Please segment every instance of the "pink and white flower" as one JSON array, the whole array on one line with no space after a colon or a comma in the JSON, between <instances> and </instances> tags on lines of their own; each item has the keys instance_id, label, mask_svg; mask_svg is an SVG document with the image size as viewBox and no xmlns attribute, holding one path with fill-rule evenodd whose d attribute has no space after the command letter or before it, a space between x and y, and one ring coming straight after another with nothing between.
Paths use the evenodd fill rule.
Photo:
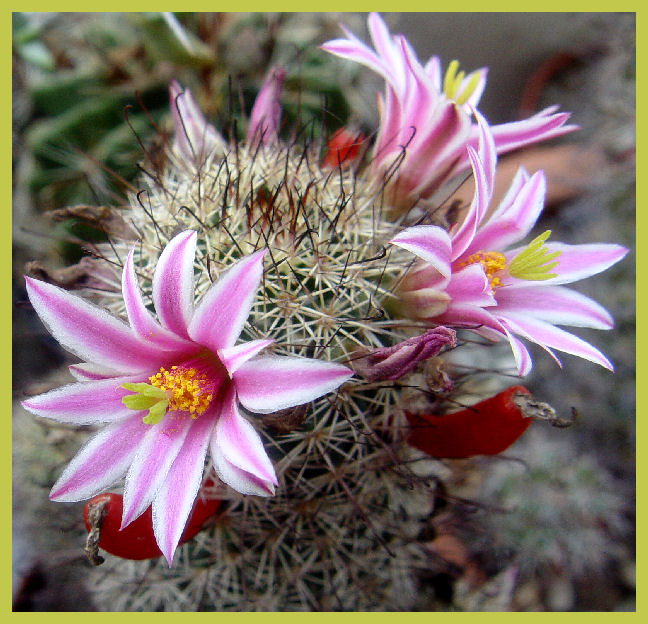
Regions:
<instances>
[{"instance_id":1,"label":"pink and white flower","mask_svg":"<svg viewBox=\"0 0 648 624\"><path fill-rule=\"evenodd\" d=\"M433 225L414 226L401 231L390 242L412 252L421 259L406 275L399 288L400 297L408 314L431 322L471 328L490 339L508 339L515 357L519 376L527 374L533 366L528 351L517 336L542 346L559 362L552 349L579 356L613 370L612 363L592 345L555 325L562 325L609 329L613 326L612 318L606 310L593 300L562 285L600 273L623 258L629 250L616 244L588 244L572 245L546 241L550 232L545 232L526 245L517 246L532 230L543 209L546 182L542 171L530 175L521 167L498 207L486 218L494 186L496 155L495 143L485 121L478 114L480 135L479 154L471 147L467 148L475 179L475 190L472 202L463 222L452 227L450 232Z\"/></svg>"},{"instance_id":2,"label":"pink and white flower","mask_svg":"<svg viewBox=\"0 0 648 624\"><path fill-rule=\"evenodd\" d=\"M153 277L152 294L157 319L148 311L137 283L132 249L124 265L122 289L129 325L78 297L49 284L26 277L31 304L57 341L86 362L70 367L79 382L27 399L22 405L36 415L78 425L100 423L107 424L74 457L51 490L51 500L69 502L87 499L105 490L125 475L122 528L137 518L152 503L154 534L169 566L201 483L208 447L219 478L240 493L271 496L278 481L258 433L242 415L239 406L256 413L268 413L309 402L339 387L353 373L343 365L299 357L260 355L274 341L263 338L236 344L252 307L263 272L264 250L255 252L234 264L210 287L194 310L194 262L197 234L188 230L172 238L161 254Z\"/></svg>"},{"instance_id":3,"label":"pink and white flower","mask_svg":"<svg viewBox=\"0 0 648 624\"><path fill-rule=\"evenodd\" d=\"M476 148L478 140L477 126L472 119L472 111L476 108L486 83L487 68L482 68L467 75L458 69L458 61L452 61L443 77L439 58L434 56L423 66L404 35L392 36L380 16L372 12L367 22L375 51L342 26L347 38L329 41L320 47L332 54L363 64L382 76L386 82L384 96L377 94L380 118L377 138L373 149L372 170L375 177L388 179L395 198L404 204L411 204L419 198L427 198L455 175L469 169L470 164L466 150L467 145ZM556 112L557 107L550 107L525 120L497 125L492 128L497 152L501 154L540 141L556 137L577 129L575 125L565 125L570 114Z\"/></svg>"}]
</instances>

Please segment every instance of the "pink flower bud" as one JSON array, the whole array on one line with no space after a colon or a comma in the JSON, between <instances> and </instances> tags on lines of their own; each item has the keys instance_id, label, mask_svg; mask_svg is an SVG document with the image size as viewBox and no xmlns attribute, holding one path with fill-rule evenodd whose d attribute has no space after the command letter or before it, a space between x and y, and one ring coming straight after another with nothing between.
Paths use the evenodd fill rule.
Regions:
<instances>
[{"instance_id":1,"label":"pink flower bud","mask_svg":"<svg viewBox=\"0 0 648 624\"><path fill-rule=\"evenodd\" d=\"M457 344L455 331L444 326L440 326L429 330L419 336L405 340L391 347L377 348L362 355L353 361L352 366L358 375L370 381L398 379L413 370L416 364L436 355L445 347L453 347Z\"/></svg>"},{"instance_id":2,"label":"pink flower bud","mask_svg":"<svg viewBox=\"0 0 648 624\"><path fill-rule=\"evenodd\" d=\"M270 72L259 92L252 108L247 136L247 141L251 144L256 141L265 144L276 139L278 131L281 112L281 107L279 99L286 70L280 67L273 67Z\"/></svg>"}]
</instances>

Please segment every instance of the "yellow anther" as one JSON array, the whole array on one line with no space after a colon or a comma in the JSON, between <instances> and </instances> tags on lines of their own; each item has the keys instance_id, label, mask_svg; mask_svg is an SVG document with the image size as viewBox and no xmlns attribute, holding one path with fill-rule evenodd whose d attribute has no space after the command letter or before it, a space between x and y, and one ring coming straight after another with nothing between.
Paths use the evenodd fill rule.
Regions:
<instances>
[{"instance_id":1,"label":"yellow anther","mask_svg":"<svg viewBox=\"0 0 648 624\"><path fill-rule=\"evenodd\" d=\"M505 257L502 253L490 251L491 252L479 251L469 256L465 261L461 263L462 267L470 264L479 263L483 269L489 282L490 287L493 290L502 285L500 276L494 274L506 269L507 265Z\"/></svg>"},{"instance_id":2,"label":"yellow anther","mask_svg":"<svg viewBox=\"0 0 648 624\"><path fill-rule=\"evenodd\" d=\"M457 70L459 66L459 63L456 59L450 62L444 78L443 85L443 91L449 99L452 99L454 93L453 89L455 88L455 78Z\"/></svg>"},{"instance_id":3,"label":"yellow anther","mask_svg":"<svg viewBox=\"0 0 648 624\"><path fill-rule=\"evenodd\" d=\"M472 72L469 76L467 84L460 90L461 84L464 79L465 75L464 71L457 72L460 63L454 59L449 65L444 77L443 86L443 91L447 98L454 101L457 105L464 105L475 91L480 81L480 76L479 72Z\"/></svg>"},{"instance_id":4,"label":"yellow anther","mask_svg":"<svg viewBox=\"0 0 648 624\"><path fill-rule=\"evenodd\" d=\"M210 380L204 375L200 374L193 368L184 369L173 365L170 372L161 367L159 372L149 378L151 385L164 391L168 399L168 409L188 412L194 418L206 410L212 399L212 394L205 392L204 386Z\"/></svg>"},{"instance_id":5,"label":"yellow anther","mask_svg":"<svg viewBox=\"0 0 648 624\"><path fill-rule=\"evenodd\" d=\"M508 269L509 274L514 278L532 281L540 281L549 279L557 276L557 274L548 272L559 264L556 262L550 262L562 254L560 251L549 253L545 243L552 231L547 230L533 240L519 253L511 260Z\"/></svg>"},{"instance_id":6,"label":"yellow anther","mask_svg":"<svg viewBox=\"0 0 648 624\"><path fill-rule=\"evenodd\" d=\"M456 96L455 101L459 106L467 102L472 95L476 89L480 80L480 74L477 72L473 72L470 77L468 82L461 93Z\"/></svg>"}]
</instances>

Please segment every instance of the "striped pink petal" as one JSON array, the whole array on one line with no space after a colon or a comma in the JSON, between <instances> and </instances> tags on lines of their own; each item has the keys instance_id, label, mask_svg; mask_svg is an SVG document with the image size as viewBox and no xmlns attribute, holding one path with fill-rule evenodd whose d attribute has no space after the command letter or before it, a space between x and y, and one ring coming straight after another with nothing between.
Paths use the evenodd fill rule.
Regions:
<instances>
[{"instance_id":1,"label":"striped pink petal","mask_svg":"<svg viewBox=\"0 0 648 624\"><path fill-rule=\"evenodd\" d=\"M407 111L402 123L408 134L400 139L405 146L415 130L411 143L407 151L408 159L406 165L401 166L397 173L399 185L405 184L412 197L428 197L447 181L456 169L456 165L464 151L470 128L470 118L450 101L435 107L433 115L427 122L413 129L409 121L409 115L411 111Z\"/></svg>"},{"instance_id":2,"label":"striped pink petal","mask_svg":"<svg viewBox=\"0 0 648 624\"><path fill-rule=\"evenodd\" d=\"M144 434L140 434L140 441L135 456L127 473L124 487L122 529L144 512L151 503L162 485L169 471L181 448L193 419L187 418L184 412L167 412L159 423L152 425L147 425L148 429Z\"/></svg>"},{"instance_id":3,"label":"striped pink petal","mask_svg":"<svg viewBox=\"0 0 648 624\"><path fill-rule=\"evenodd\" d=\"M613 371L613 366L607 358L597 349L580 338L546 322L520 314L515 314L508 312L506 316L502 315L502 319L511 330L548 350L554 349L586 359Z\"/></svg>"},{"instance_id":4,"label":"striped pink petal","mask_svg":"<svg viewBox=\"0 0 648 624\"><path fill-rule=\"evenodd\" d=\"M476 306L485 307L496 305L496 301L492 294L489 282L480 264L473 263L457 271L453 272L451 279L445 289L446 294L457 304L468 304Z\"/></svg>"},{"instance_id":5,"label":"striped pink petal","mask_svg":"<svg viewBox=\"0 0 648 624\"><path fill-rule=\"evenodd\" d=\"M239 412L235 392L232 391L226 396L212 436L211 448L215 467L220 478L229 485L241 493L247 493L251 489L255 489L262 483L265 495L274 494L274 485L278 484L273 466L264 448L260 437L254 428ZM226 479L236 475L243 478L246 482L251 476L252 482L247 485L238 481L231 482ZM237 469L232 473L230 468Z\"/></svg>"},{"instance_id":6,"label":"striped pink petal","mask_svg":"<svg viewBox=\"0 0 648 624\"><path fill-rule=\"evenodd\" d=\"M305 358L272 356L260 356L245 363L234 373L233 378L240 402L246 408L253 412L268 413L306 403L334 390L352 376L352 372L346 367L339 364Z\"/></svg>"},{"instance_id":7,"label":"striped pink petal","mask_svg":"<svg viewBox=\"0 0 648 624\"><path fill-rule=\"evenodd\" d=\"M23 407L38 416L50 418L62 422L80 425L102 422L110 422L134 413L121 402L121 398L131 392L120 387L122 383L145 381L145 376L112 378L98 381L92 381L70 384L31 398L22 402Z\"/></svg>"},{"instance_id":8,"label":"striped pink petal","mask_svg":"<svg viewBox=\"0 0 648 624\"><path fill-rule=\"evenodd\" d=\"M495 182L495 177L497 161L497 153L491 128L486 120L479 111L473 108L472 113L477 121L478 137L479 137L477 153L482 164L484 175L484 183L487 193L486 205L490 202L492 195ZM485 211L480 216L480 222L486 212Z\"/></svg>"},{"instance_id":9,"label":"striped pink petal","mask_svg":"<svg viewBox=\"0 0 648 624\"><path fill-rule=\"evenodd\" d=\"M115 377L120 374L116 371L112 370L89 363L78 363L68 367L72 376L79 381L94 381L111 377Z\"/></svg>"},{"instance_id":10,"label":"striped pink petal","mask_svg":"<svg viewBox=\"0 0 648 624\"><path fill-rule=\"evenodd\" d=\"M517 368L517 372L520 377L525 376L531 371L532 365L532 360L528 351L522 342L518 339L504 326L504 330L511 347L515 360Z\"/></svg>"},{"instance_id":11,"label":"striped pink petal","mask_svg":"<svg viewBox=\"0 0 648 624\"><path fill-rule=\"evenodd\" d=\"M452 302L444 313L439 315L434 319L439 323L477 329L483 327L493 331L497 334L502 336L506 334L505 329L497 318L486 309L467 304L456 303Z\"/></svg>"},{"instance_id":12,"label":"striped pink petal","mask_svg":"<svg viewBox=\"0 0 648 624\"><path fill-rule=\"evenodd\" d=\"M247 342L231 347L220 349L218 351L218 357L227 370L230 376L242 365L256 355L265 348L275 341L271 339L261 339Z\"/></svg>"},{"instance_id":13,"label":"striped pink petal","mask_svg":"<svg viewBox=\"0 0 648 624\"><path fill-rule=\"evenodd\" d=\"M378 73L383 75L387 80L389 73L384 64L377 56L374 52L358 39L354 37L352 40L342 39L331 40L319 46L324 50L339 57L355 61L368 67Z\"/></svg>"},{"instance_id":14,"label":"striped pink petal","mask_svg":"<svg viewBox=\"0 0 648 624\"><path fill-rule=\"evenodd\" d=\"M527 180L505 210L498 210L477 233L464 254L470 254L480 250L500 250L523 239L533 228L543 209L546 189L546 181L543 171L538 171Z\"/></svg>"},{"instance_id":15,"label":"striped pink petal","mask_svg":"<svg viewBox=\"0 0 648 624\"><path fill-rule=\"evenodd\" d=\"M619 261L628 253L628 249L619 245L602 243L571 245L563 243L548 241L545 246L549 254L560 250L561 254L555 260L559 264L551 271L558 276L542 282L545 286L569 283L589 277L605 270ZM525 247L520 247L505 253L507 260L511 259Z\"/></svg>"},{"instance_id":16,"label":"striped pink petal","mask_svg":"<svg viewBox=\"0 0 648 624\"><path fill-rule=\"evenodd\" d=\"M201 483L208 445L214 426L213 414L206 412L192 422L186 437L166 477L152 503L152 516L154 533L158 544L170 567L174 554L190 513Z\"/></svg>"},{"instance_id":17,"label":"striped pink petal","mask_svg":"<svg viewBox=\"0 0 648 624\"><path fill-rule=\"evenodd\" d=\"M472 201L469 209L463 222L460 227L451 232L452 246L452 260L459 259L470 246L474 238L481 220L486 212L490 198L491 190L488 185L488 180L481 159L473 149L469 147L468 152L473 170L475 181L475 189Z\"/></svg>"},{"instance_id":18,"label":"striped pink petal","mask_svg":"<svg viewBox=\"0 0 648 624\"><path fill-rule=\"evenodd\" d=\"M65 502L75 502L89 498L105 490L125 474L137 450L141 437L148 427L142 421L143 412L132 413L132 416L109 425L104 428L87 442L68 465L53 487L49 497L52 501Z\"/></svg>"},{"instance_id":19,"label":"striped pink petal","mask_svg":"<svg viewBox=\"0 0 648 624\"><path fill-rule=\"evenodd\" d=\"M613 327L613 320L611 316L600 304L586 296L573 290L560 286L531 285L527 285L516 288L500 288L497 292L498 313L505 315L509 313L522 314L554 324L587 327L605 330Z\"/></svg>"},{"instance_id":20,"label":"striped pink petal","mask_svg":"<svg viewBox=\"0 0 648 624\"><path fill-rule=\"evenodd\" d=\"M153 300L158 317L163 326L182 337L188 337L187 328L193 313L194 288L193 264L195 255L197 235L195 231L189 230L177 235L166 245L158 261L152 283Z\"/></svg>"},{"instance_id":21,"label":"striped pink petal","mask_svg":"<svg viewBox=\"0 0 648 624\"><path fill-rule=\"evenodd\" d=\"M570 113L553 113L556 107L551 107L540 112L525 120L496 125L492 129L498 153L502 154L539 141L552 139L577 130L580 126L574 125L565 125L570 116Z\"/></svg>"},{"instance_id":22,"label":"striped pink petal","mask_svg":"<svg viewBox=\"0 0 648 624\"><path fill-rule=\"evenodd\" d=\"M214 469L219 479L241 494L248 495L254 495L262 497L274 496L275 491L275 487L272 483L262 480L250 473L237 467L226 459L219 448L212 443L211 451Z\"/></svg>"},{"instance_id":23,"label":"striped pink petal","mask_svg":"<svg viewBox=\"0 0 648 624\"><path fill-rule=\"evenodd\" d=\"M434 267L444 277L449 278L451 273L450 259L451 253L451 240L446 231L438 226L426 225L409 227L402 231L389 242L413 253Z\"/></svg>"},{"instance_id":24,"label":"striped pink petal","mask_svg":"<svg viewBox=\"0 0 648 624\"><path fill-rule=\"evenodd\" d=\"M530 177L524 166L519 166L511 183L496 209L492 213L489 220L497 220L507 214L518 195Z\"/></svg>"},{"instance_id":25,"label":"striped pink petal","mask_svg":"<svg viewBox=\"0 0 648 624\"><path fill-rule=\"evenodd\" d=\"M222 348L233 346L240 334L250 312L254 297L259 286L263 272L263 258L266 252L265 248L243 258L226 271L210 288L205 294L195 312L189 327L189 334L193 340L215 352Z\"/></svg>"},{"instance_id":26,"label":"striped pink petal","mask_svg":"<svg viewBox=\"0 0 648 624\"><path fill-rule=\"evenodd\" d=\"M565 125L570 115L569 113L552 113L557 107L552 107L525 120L491 126L497 152L500 155L538 142L552 139L577 130L580 126L574 125ZM457 165L453 173L457 173L469 167L469 158L464 154ZM476 146L478 142L478 131L474 126L471 135L467 141L467 145Z\"/></svg>"},{"instance_id":27,"label":"striped pink petal","mask_svg":"<svg viewBox=\"0 0 648 624\"><path fill-rule=\"evenodd\" d=\"M191 342L184 340L160 325L145 306L136 277L133 259L135 248L134 246L129 253L123 269L122 292L125 305L130 324L135 333L143 339L153 342L158 348L166 350L174 350L180 352L187 349L191 350L193 346Z\"/></svg>"},{"instance_id":28,"label":"striped pink petal","mask_svg":"<svg viewBox=\"0 0 648 624\"><path fill-rule=\"evenodd\" d=\"M126 324L110 315L105 311L58 287L27 277L26 282L27 291L33 307L54 338L65 348L83 360L125 373L136 373L158 368L164 360L164 354L154 345L140 340Z\"/></svg>"},{"instance_id":29,"label":"striped pink petal","mask_svg":"<svg viewBox=\"0 0 648 624\"><path fill-rule=\"evenodd\" d=\"M387 69L390 81L398 93L403 88L406 78L405 65L400 46L395 42L380 15L376 13L370 13L368 20L368 27L371 39L378 56L382 61Z\"/></svg>"}]
</instances>

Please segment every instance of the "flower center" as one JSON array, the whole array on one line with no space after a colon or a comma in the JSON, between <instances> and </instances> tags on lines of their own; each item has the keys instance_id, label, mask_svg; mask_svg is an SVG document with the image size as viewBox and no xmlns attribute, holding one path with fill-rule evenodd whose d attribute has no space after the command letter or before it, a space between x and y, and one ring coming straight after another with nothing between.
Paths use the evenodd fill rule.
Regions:
<instances>
[{"instance_id":1,"label":"flower center","mask_svg":"<svg viewBox=\"0 0 648 624\"><path fill-rule=\"evenodd\" d=\"M479 72L475 71L470 74L468 82L461 89L461 84L465 76L465 72L461 70L458 74L459 62L454 59L449 65L444 77L443 86L443 91L447 98L455 101L456 104L461 105L465 104L470 97L475 91L479 83L480 77Z\"/></svg>"},{"instance_id":2,"label":"flower center","mask_svg":"<svg viewBox=\"0 0 648 624\"><path fill-rule=\"evenodd\" d=\"M128 408L139 411L148 410L147 416L143 417L143 422L147 424L156 424L161 420L167 411L174 411L187 412L194 420L208 408L220 384L219 379L200 371L193 367L179 366L172 366L169 371L162 367L157 373L149 377L149 383L124 383L121 387L136 393L122 397L122 401Z\"/></svg>"},{"instance_id":3,"label":"flower center","mask_svg":"<svg viewBox=\"0 0 648 624\"><path fill-rule=\"evenodd\" d=\"M460 267L479 262L485 273L492 291L503 285L501 279L502 271L507 270L508 275L517 279L532 281L541 281L556 277L557 273L549 273L559 263L551 261L561 255L560 251L550 252L544 243L552 232L547 230L532 241L507 264L505 256L501 252L487 251L479 251L470 255L465 261L461 262Z\"/></svg>"},{"instance_id":4,"label":"flower center","mask_svg":"<svg viewBox=\"0 0 648 624\"><path fill-rule=\"evenodd\" d=\"M479 251L469 256L465 261L461 263L462 267L470 264L479 263L482 267L485 273L492 291L496 288L502 285L500 277L495 274L507 268L505 256L501 252L487 251Z\"/></svg>"},{"instance_id":5,"label":"flower center","mask_svg":"<svg viewBox=\"0 0 648 624\"><path fill-rule=\"evenodd\" d=\"M201 414L206 410L212 398L212 394L206 390L209 380L204 373L199 374L195 368L181 368L173 365L170 372L161 367L159 372L149 378L151 385L164 391L169 398L169 409L189 412L195 418L194 414Z\"/></svg>"}]
</instances>

